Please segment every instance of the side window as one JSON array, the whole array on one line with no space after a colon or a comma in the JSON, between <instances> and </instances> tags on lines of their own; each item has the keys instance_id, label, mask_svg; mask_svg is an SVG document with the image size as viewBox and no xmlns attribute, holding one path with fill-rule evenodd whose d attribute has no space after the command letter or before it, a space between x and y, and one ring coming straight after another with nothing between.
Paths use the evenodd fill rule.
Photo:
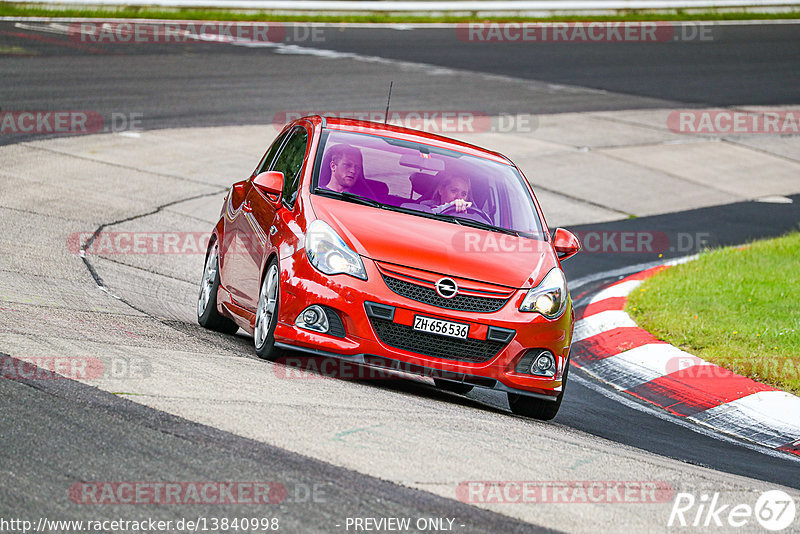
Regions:
<instances>
[{"instance_id":1,"label":"side window","mask_svg":"<svg viewBox=\"0 0 800 534\"><path fill-rule=\"evenodd\" d=\"M308 142L308 134L304 128L296 128L291 131L283 149L275 160L270 170L282 172L284 175L284 180L283 197L290 206L294 205L298 192L302 169Z\"/></svg>"},{"instance_id":2,"label":"side window","mask_svg":"<svg viewBox=\"0 0 800 534\"><path fill-rule=\"evenodd\" d=\"M276 154L282 145L284 141L290 132L286 131L275 140L258 166L255 175L257 175L268 170L271 162L273 161Z\"/></svg>"}]
</instances>

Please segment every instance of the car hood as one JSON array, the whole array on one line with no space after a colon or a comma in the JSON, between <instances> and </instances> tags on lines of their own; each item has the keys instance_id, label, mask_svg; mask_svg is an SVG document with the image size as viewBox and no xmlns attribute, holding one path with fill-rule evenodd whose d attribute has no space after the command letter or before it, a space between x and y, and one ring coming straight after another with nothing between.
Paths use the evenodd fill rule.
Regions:
<instances>
[{"instance_id":1,"label":"car hood","mask_svg":"<svg viewBox=\"0 0 800 534\"><path fill-rule=\"evenodd\" d=\"M358 254L377 261L396 264L437 273L516 288L534 287L557 263L551 245L547 242L478 229L348 202L314 194L312 202L315 214L330 225Z\"/></svg>"}]
</instances>

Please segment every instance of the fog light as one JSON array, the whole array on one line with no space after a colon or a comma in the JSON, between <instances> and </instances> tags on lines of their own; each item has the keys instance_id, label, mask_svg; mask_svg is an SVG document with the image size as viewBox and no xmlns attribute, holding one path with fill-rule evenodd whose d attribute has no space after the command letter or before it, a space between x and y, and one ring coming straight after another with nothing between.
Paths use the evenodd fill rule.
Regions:
<instances>
[{"instance_id":1,"label":"fog light","mask_svg":"<svg viewBox=\"0 0 800 534\"><path fill-rule=\"evenodd\" d=\"M297 318L295 322L295 325L301 328L323 333L327 333L329 330L329 323L325 312L319 305L312 305L305 309Z\"/></svg>"},{"instance_id":2,"label":"fog light","mask_svg":"<svg viewBox=\"0 0 800 534\"><path fill-rule=\"evenodd\" d=\"M551 377L555 376L556 366L555 358L551 352L547 351L542 351L531 366L530 373L539 376Z\"/></svg>"},{"instance_id":3,"label":"fog light","mask_svg":"<svg viewBox=\"0 0 800 534\"><path fill-rule=\"evenodd\" d=\"M319 311L315 308L309 308L303 312L303 316L302 319L304 323L309 324L315 324L319 321L320 317Z\"/></svg>"}]
</instances>

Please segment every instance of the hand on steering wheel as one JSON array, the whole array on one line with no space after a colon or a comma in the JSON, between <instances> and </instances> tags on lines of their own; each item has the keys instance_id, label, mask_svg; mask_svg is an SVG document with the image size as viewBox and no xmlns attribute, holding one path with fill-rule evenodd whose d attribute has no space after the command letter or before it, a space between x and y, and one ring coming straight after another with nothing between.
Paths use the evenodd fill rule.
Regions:
<instances>
[{"instance_id":1,"label":"hand on steering wheel","mask_svg":"<svg viewBox=\"0 0 800 534\"><path fill-rule=\"evenodd\" d=\"M486 220L484 221L490 224L493 224L493 222L487 214L478 208L473 206L471 202L467 202L460 199L456 200L460 200L466 204L464 210L457 210L457 204L453 203L443 209L440 213L443 214L464 213L471 214L475 214Z\"/></svg>"},{"instance_id":2,"label":"hand on steering wheel","mask_svg":"<svg viewBox=\"0 0 800 534\"><path fill-rule=\"evenodd\" d=\"M459 198L457 198L440 207L442 212L451 207L453 207L456 212L465 212L472 204L472 202Z\"/></svg>"}]
</instances>

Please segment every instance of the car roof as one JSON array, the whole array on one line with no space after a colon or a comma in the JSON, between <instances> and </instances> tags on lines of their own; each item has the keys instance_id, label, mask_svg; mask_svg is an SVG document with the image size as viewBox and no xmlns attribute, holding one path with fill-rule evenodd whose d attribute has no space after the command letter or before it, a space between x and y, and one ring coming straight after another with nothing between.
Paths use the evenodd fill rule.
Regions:
<instances>
[{"instance_id":1,"label":"car roof","mask_svg":"<svg viewBox=\"0 0 800 534\"><path fill-rule=\"evenodd\" d=\"M440 148L449 149L465 154L483 158L509 165L513 165L509 159L502 154L444 136L394 125L362 120L337 117L310 116L305 118L315 123L322 122L324 128L348 132L364 133L394 138L409 141L418 142Z\"/></svg>"}]
</instances>

